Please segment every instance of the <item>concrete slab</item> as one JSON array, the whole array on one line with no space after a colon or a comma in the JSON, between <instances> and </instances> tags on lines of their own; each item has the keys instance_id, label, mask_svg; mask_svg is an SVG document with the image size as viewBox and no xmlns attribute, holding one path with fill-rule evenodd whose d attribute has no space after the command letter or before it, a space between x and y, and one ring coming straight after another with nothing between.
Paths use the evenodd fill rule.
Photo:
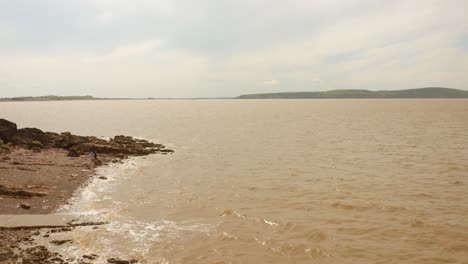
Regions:
<instances>
[{"instance_id":1,"label":"concrete slab","mask_svg":"<svg viewBox=\"0 0 468 264\"><path fill-rule=\"evenodd\" d=\"M73 220L70 216L58 215L53 214L39 215L19 215L0 215L0 229L31 229L44 228L65 227L69 226L68 223Z\"/></svg>"}]
</instances>

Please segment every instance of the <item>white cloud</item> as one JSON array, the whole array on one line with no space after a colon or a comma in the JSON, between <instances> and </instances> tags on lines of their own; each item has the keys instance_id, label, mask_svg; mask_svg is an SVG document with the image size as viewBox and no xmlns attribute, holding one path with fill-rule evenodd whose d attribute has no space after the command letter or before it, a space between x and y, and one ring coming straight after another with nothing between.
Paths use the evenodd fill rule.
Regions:
<instances>
[{"instance_id":1,"label":"white cloud","mask_svg":"<svg viewBox=\"0 0 468 264\"><path fill-rule=\"evenodd\" d=\"M468 36L468 28L463 10L468 9L468 2L461 0L444 1L440 0L387 1L347 0L314 1L296 0L273 3L267 0L230 2L202 0L196 4L179 0L131 0L88 0L77 2L49 3L42 8L56 13L47 15L50 22L43 24L20 14L8 16L2 13L4 3L15 6L15 1L0 3L0 28L4 34L0 47L0 82L0 97L14 95L39 94L52 90L62 94L73 93L78 95L83 87L89 87L91 94L106 96L112 86L122 96L226 96L263 91L275 86L288 91L358 88L382 89L390 87L394 89L432 85L468 88L468 50L457 47L459 38ZM23 89L3 89L10 84ZM12 21L2 21L13 16ZM56 7L49 10L48 5Z\"/></svg>"}]
</instances>

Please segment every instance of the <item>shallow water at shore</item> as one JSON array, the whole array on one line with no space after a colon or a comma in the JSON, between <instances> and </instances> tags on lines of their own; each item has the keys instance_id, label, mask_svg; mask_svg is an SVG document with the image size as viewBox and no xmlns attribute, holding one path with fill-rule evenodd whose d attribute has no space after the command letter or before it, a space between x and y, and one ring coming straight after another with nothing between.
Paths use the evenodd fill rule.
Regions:
<instances>
[{"instance_id":1,"label":"shallow water at shore","mask_svg":"<svg viewBox=\"0 0 468 264\"><path fill-rule=\"evenodd\" d=\"M97 229L85 227L56 236L72 236L75 243L59 248L73 255L96 253L104 259L108 256L139 259L146 263L297 263L463 263L468 261L468 204L468 100L282 100L122 101L0 103L1 115L20 124L59 132L69 130L78 134L105 136L120 134L132 135L163 143L176 152L172 156L155 155L130 159L124 163L101 168L99 173L106 176L109 180L96 180L77 194L75 201L61 211L111 222Z\"/></svg>"}]
</instances>

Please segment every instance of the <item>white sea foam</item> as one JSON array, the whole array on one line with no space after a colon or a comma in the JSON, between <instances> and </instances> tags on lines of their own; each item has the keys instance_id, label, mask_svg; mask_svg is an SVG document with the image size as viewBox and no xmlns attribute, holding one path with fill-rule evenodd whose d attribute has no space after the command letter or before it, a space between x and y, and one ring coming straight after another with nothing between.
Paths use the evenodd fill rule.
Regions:
<instances>
[{"instance_id":1,"label":"white sea foam","mask_svg":"<svg viewBox=\"0 0 468 264\"><path fill-rule=\"evenodd\" d=\"M121 213L126 204L112 198L116 187L130 177L134 177L138 170L146 167L149 161L144 158L131 158L120 164L111 164L97 168L95 177L85 186L77 191L75 195L68 204L57 210L57 213L70 216L81 221L104 221L109 223L96 228L89 226L77 227L69 232L51 233L49 238L43 238L42 234L36 238L38 243L48 246L53 251L58 252L72 263L77 262L86 254L96 254L100 256L93 263L107 263L106 259L110 257L133 258L141 258L148 253L152 245L160 239L163 233L165 237L177 236L180 231L186 231L207 232L211 226L194 223L180 223L164 220L152 222L133 221L125 218ZM74 242L60 246L50 245L50 240L61 240L70 238ZM106 180L98 179L106 176Z\"/></svg>"}]
</instances>

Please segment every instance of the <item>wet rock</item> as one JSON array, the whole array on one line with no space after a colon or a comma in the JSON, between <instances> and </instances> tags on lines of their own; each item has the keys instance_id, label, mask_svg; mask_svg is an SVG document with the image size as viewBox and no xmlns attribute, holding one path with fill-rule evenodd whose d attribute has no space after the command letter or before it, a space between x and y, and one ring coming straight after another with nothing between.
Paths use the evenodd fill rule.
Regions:
<instances>
[{"instance_id":1,"label":"wet rock","mask_svg":"<svg viewBox=\"0 0 468 264\"><path fill-rule=\"evenodd\" d=\"M89 255L83 255L83 258L93 260L97 258L99 256L95 254L91 254Z\"/></svg>"},{"instance_id":2,"label":"wet rock","mask_svg":"<svg viewBox=\"0 0 468 264\"><path fill-rule=\"evenodd\" d=\"M8 143L13 137L17 130L17 125L14 123L4 119L0 119L0 138L3 142Z\"/></svg>"},{"instance_id":3,"label":"wet rock","mask_svg":"<svg viewBox=\"0 0 468 264\"><path fill-rule=\"evenodd\" d=\"M66 243L72 242L72 240L70 239L67 239L63 240L54 240L50 241L50 243L58 246L62 245Z\"/></svg>"},{"instance_id":4,"label":"wet rock","mask_svg":"<svg viewBox=\"0 0 468 264\"><path fill-rule=\"evenodd\" d=\"M20 207L23 209L27 209L26 210L31 208L31 206L29 204L25 203L20 203Z\"/></svg>"},{"instance_id":5,"label":"wet rock","mask_svg":"<svg viewBox=\"0 0 468 264\"><path fill-rule=\"evenodd\" d=\"M59 258L60 254L50 252L45 246L37 246L29 248L28 248L22 252L22 254L23 264L27 264L48 263L64 263L62 262L64 261Z\"/></svg>"},{"instance_id":6,"label":"wet rock","mask_svg":"<svg viewBox=\"0 0 468 264\"><path fill-rule=\"evenodd\" d=\"M137 263L137 260L123 260L115 258L111 258L107 260L108 263L115 264L126 264Z\"/></svg>"},{"instance_id":7,"label":"wet rock","mask_svg":"<svg viewBox=\"0 0 468 264\"><path fill-rule=\"evenodd\" d=\"M0 186L0 196L4 196L14 198L21 199L28 198L32 197L37 196L41 197L46 195L45 193L33 192L23 190L14 188L9 188L5 186L1 185Z\"/></svg>"},{"instance_id":8,"label":"wet rock","mask_svg":"<svg viewBox=\"0 0 468 264\"><path fill-rule=\"evenodd\" d=\"M67 224L71 227L84 226L96 226L108 224L108 222L87 222L73 223L74 222Z\"/></svg>"},{"instance_id":9,"label":"wet rock","mask_svg":"<svg viewBox=\"0 0 468 264\"><path fill-rule=\"evenodd\" d=\"M11 140L13 144L20 145L31 147L31 146L38 147L42 147L43 143L45 143L45 134L42 130L35 128L23 128L17 130Z\"/></svg>"},{"instance_id":10,"label":"wet rock","mask_svg":"<svg viewBox=\"0 0 468 264\"><path fill-rule=\"evenodd\" d=\"M68 232L72 230L72 228L68 227L61 227L63 228L59 228L50 230L50 233L55 233Z\"/></svg>"}]
</instances>

